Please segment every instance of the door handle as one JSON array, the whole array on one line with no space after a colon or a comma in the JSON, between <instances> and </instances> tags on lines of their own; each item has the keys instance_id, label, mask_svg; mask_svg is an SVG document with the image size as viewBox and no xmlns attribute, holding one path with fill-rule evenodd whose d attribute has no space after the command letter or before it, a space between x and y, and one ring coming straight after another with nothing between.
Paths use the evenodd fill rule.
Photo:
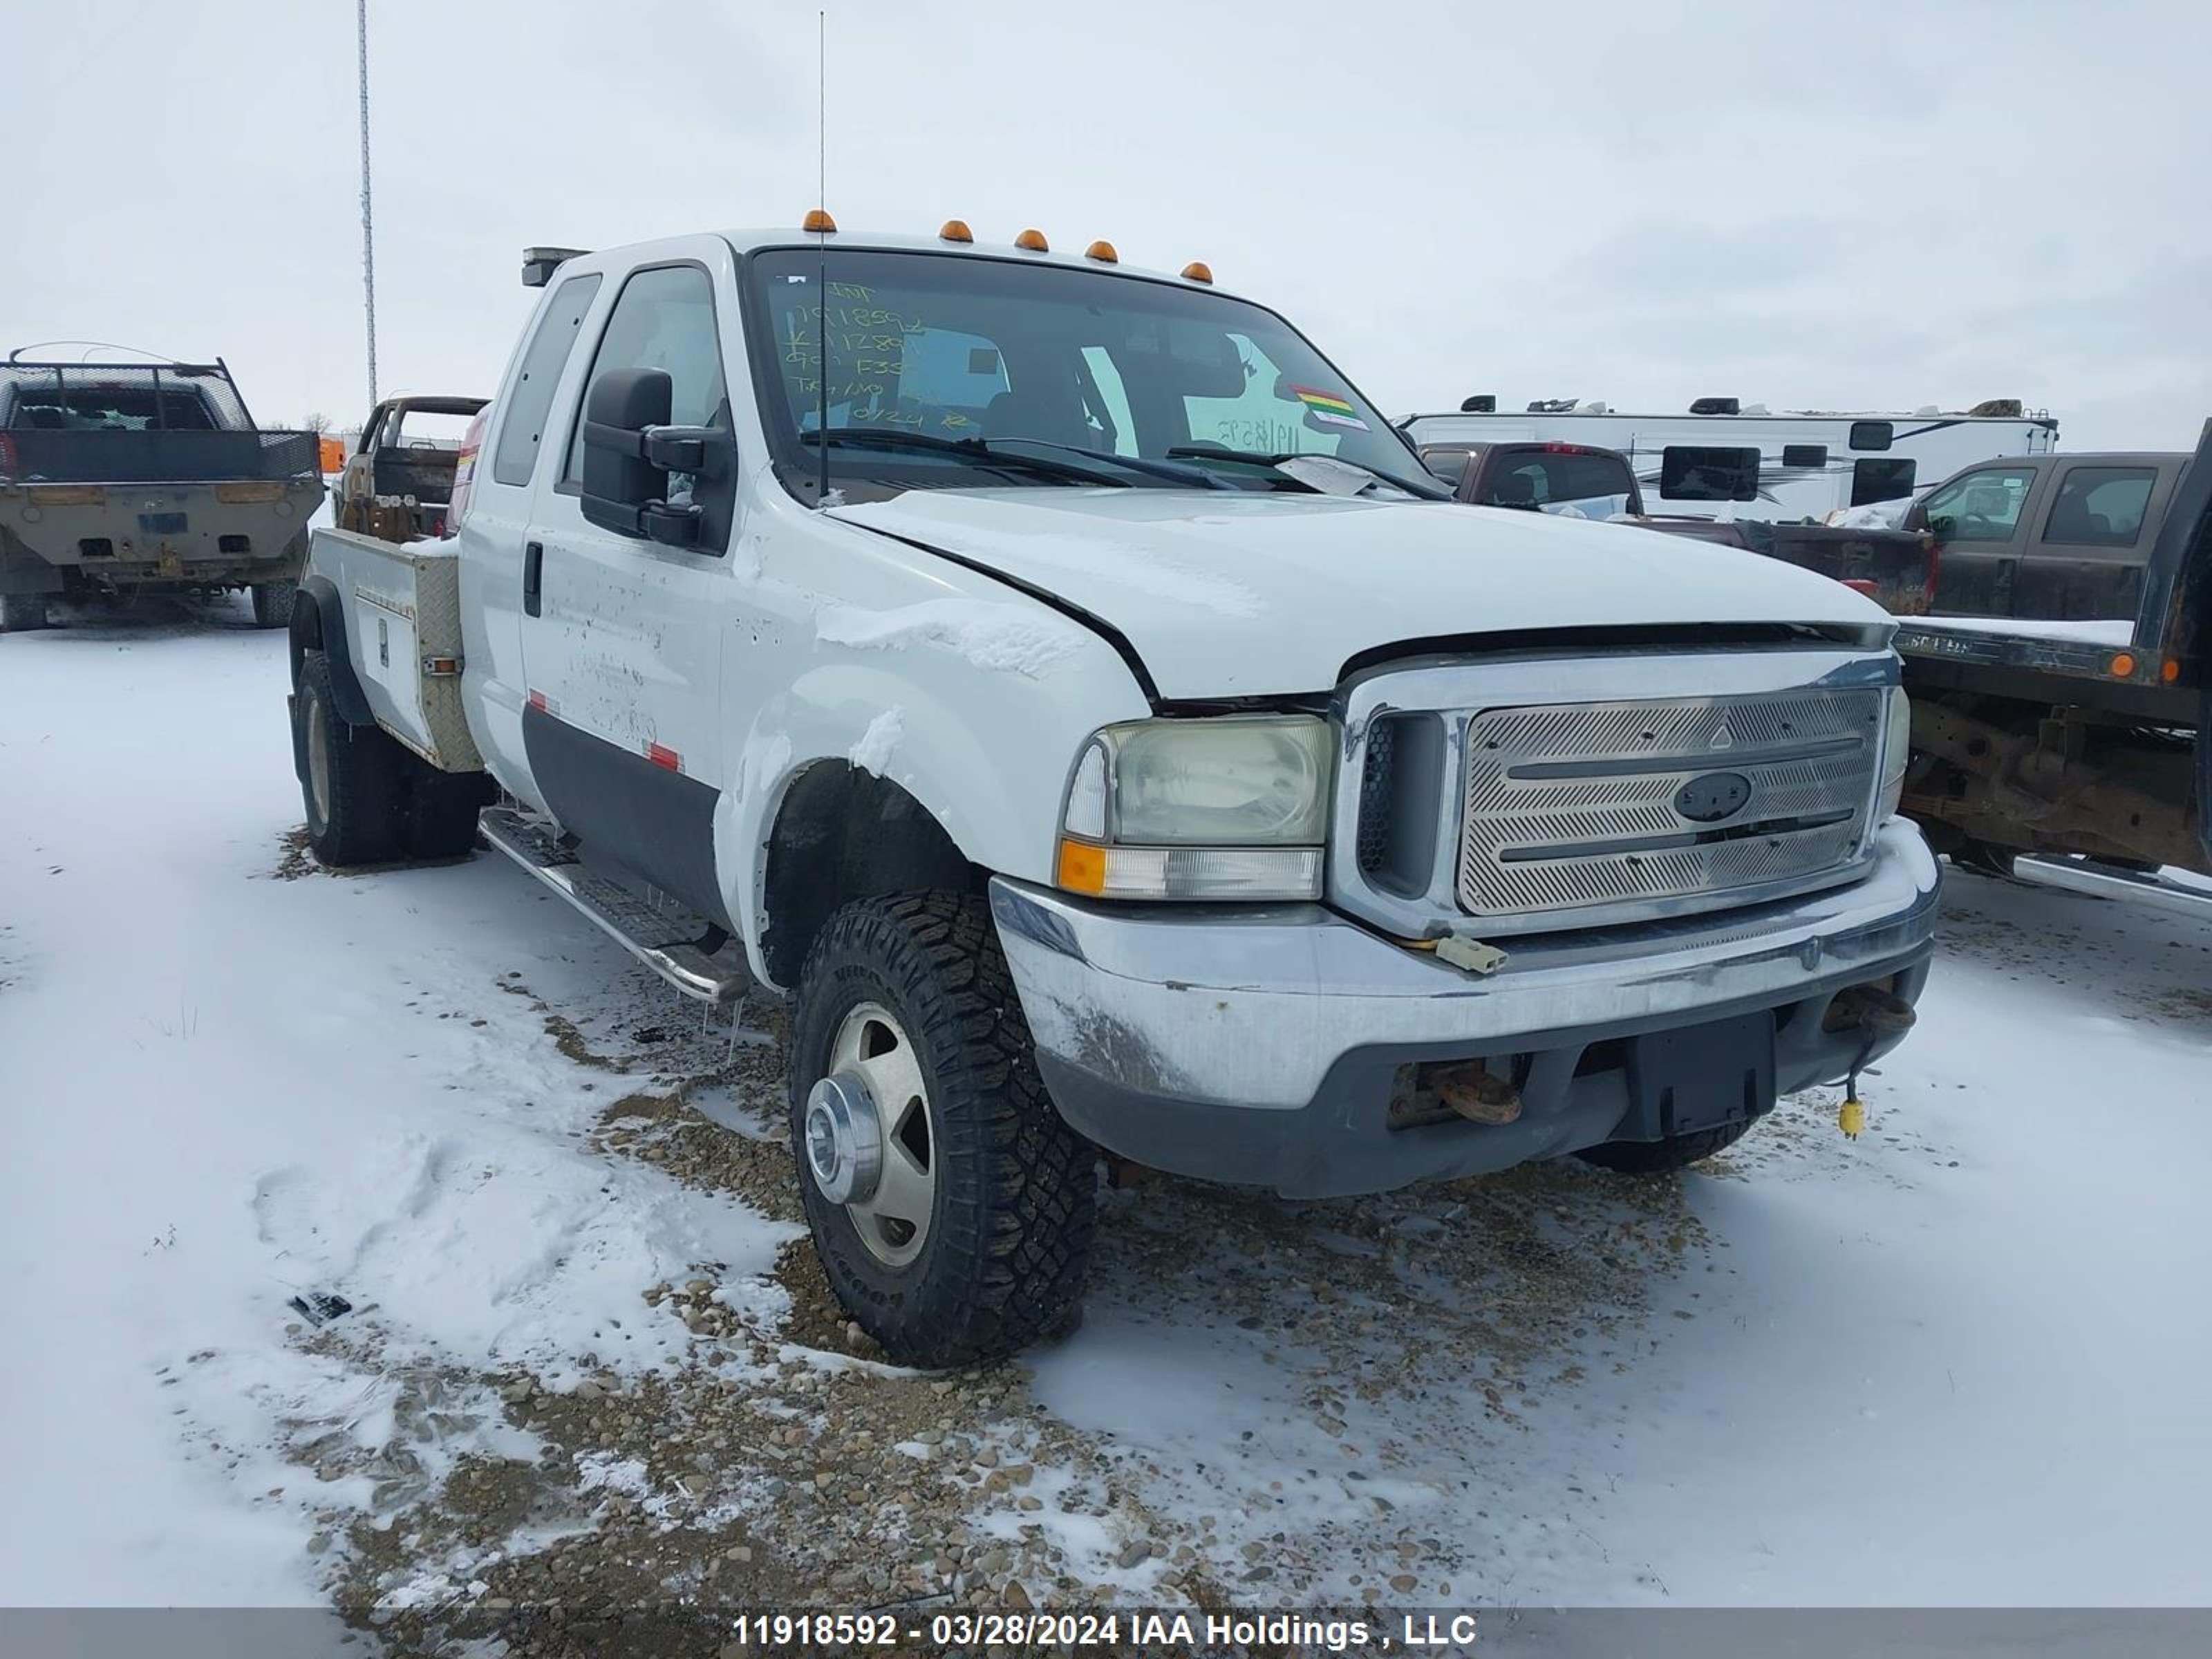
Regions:
<instances>
[{"instance_id":1,"label":"door handle","mask_svg":"<svg viewBox=\"0 0 2212 1659\"><path fill-rule=\"evenodd\" d=\"M543 543L531 542L526 544L523 570L523 604L526 615L538 617L542 613L542 572L544 551Z\"/></svg>"}]
</instances>

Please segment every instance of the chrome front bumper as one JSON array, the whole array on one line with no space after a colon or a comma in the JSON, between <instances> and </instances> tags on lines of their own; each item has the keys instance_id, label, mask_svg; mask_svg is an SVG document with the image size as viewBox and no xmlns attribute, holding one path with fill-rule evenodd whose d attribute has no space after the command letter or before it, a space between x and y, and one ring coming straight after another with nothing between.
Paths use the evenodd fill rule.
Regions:
<instances>
[{"instance_id":1,"label":"chrome front bumper","mask_svg":"<svg viewBox=\"0 0 2212 1659\"><path fill-rule=\"evenodd\" d=\"M1504 967L1480 978L1407 949L1320 906L1109 907L1000 878L990 884L994 917L1054 1100L1075 1126L1114 1152L1182 1173L1265 1184L1294 1194L1372 1190L1561 1154L1613 1138L1627 1097L1582 1061L1595 1043L1774 1011L1774 1086L1784 1091L1835 1079L1868 1050L1862 1041L1821 1031L1821 1014L1838 990L1881 979L1910 1002L1924 981L1936 904L1939 870L1916 828L1895 819L1878 830L1870 873L1849 886L1747 909L1594 932L1509 939ZM1391 1074L1407 1062L1510 1054L1546 1087L1533 1093L1521 1121L1502 1126L1455 1122L1406 1130L1384 1126Z\"/></svg>"}]
</instances>

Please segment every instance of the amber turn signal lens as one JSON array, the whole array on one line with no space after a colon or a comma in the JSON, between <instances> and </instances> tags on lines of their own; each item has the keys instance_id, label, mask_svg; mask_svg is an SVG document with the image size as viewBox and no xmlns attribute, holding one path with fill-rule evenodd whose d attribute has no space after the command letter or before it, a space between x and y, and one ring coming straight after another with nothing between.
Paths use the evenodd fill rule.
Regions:
<instances>
[{"instance_id":1,"label":"amber turn signal lens","mask_svg":"<svg viewBox=\"0 0 2212 1659\"><path fill-rule=\"evenodd\" d=\"M1042 232L1032 228L1023 230L1014 240L1014 246L1027 251L1043 252L1049 251L1048 242Z\"/></svg>"},{"instance_id":2,"label":"amber turn signal lens","mask_svg":"<svg viewBox=\"0 0 2212 1659\"><path fill-rule=\"evenodd\" d=\"M2111 675L2116 678L2130 678L2135 673L2136 660L2130 653L2122 652L2112 656L2108 664L2108 669Z\"/></svg>"},{"instance_id":3,"label":"amber turn signal lens","mask_svg":"<svg viewBox=\"0 0 2212 1659\"><path fill-rule=\"evenodd\" d=\"M817 208L807 212L802 225L802 231L808 234L821 234L834 233L838 229L835 221L825 210Z\"/></svg>"},{"instance_id":4,"label":"amber turn signal lens","mask_svg":"<svg viewBox=\"0 0 2212 1659\"><path fill-rule=\"evenodd\" d=\"M956 218L947 220L939 232L940 240L949 242L966 244L972 243L974 240L971 231L965 222Z\"/></svg>"},{"instance_id":5,"label":"amber turn signal lens","mask_svg":"<svg viewBox=\"0 0 2212 1659\"><path fill-rule=\"evenodd\" d=\"M1184 279L1196 283L1211 285L1214 279L1209 266L1203 262L1193 261L1185 266L1181 274Z\"/></svg>"},{"instance_id":6,"label":"amber turn signal lens","mask_svg":"<svg viewBox=\"0 0 2212 1659\"><path fill-rule=\"evenodd\" d=\"M1060 843L1057 867L1057 883L1064 890L1093 895L1102 893L1105 885L1106 855L1104 848L1064 837Z\"/></svg>"}]
</instances>

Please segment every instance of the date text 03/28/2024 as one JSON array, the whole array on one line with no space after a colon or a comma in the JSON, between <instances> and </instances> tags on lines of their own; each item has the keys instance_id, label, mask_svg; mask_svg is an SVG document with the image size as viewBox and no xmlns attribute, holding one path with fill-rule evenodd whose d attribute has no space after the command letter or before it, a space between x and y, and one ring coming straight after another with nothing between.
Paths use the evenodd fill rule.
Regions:
<instances>
[{"instance_id":1,"label":"date text 03/28/2024","mask_svg":"<svg viewBox=\"0 0 2212 1659\"><path fill-rule=\"evenodd\" d=\"M926 1625L887 1614L757 1613L735 1620L735 1633L756 1646L770 1649L866 1648L922 1641L950 1648L1043 1645L1166 1652L1206 1651L1222 1645L1289 1644L1337 1653L1398 1649L1435 1653L1473 1651L1478 1620L1473 1613L1401 1614L1393 1630L1362 1619L1328 1618L1310 1614L1074 1613L945 1611L931 1615Z\"/></svg>"}]
</instances>

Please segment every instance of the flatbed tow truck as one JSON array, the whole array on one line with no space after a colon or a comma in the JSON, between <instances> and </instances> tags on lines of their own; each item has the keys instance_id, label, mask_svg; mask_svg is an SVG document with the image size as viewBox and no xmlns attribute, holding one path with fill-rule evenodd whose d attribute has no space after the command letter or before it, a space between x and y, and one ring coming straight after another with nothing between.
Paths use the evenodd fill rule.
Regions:
<instances>
[{"instance_id":1,"label":"flatbed tow truck","mask_svg":"<svg viewBox=\"0 0 2212 1659\"><path fill-rule=\"evenodd\" d=\"M1914 510L1938 536L2000 549L1979 555L2003 582L1974 578L1971 589L1980 604L2010 592L2043 596L2023 608L2061 614L2008 617L1939 615L1901 619L1896 641L1913 708L1912 748L1902 806L1954 861L2086 890L2152 895L2182 904L2212 906L2211 891L2179 872L2212 877L2212 421L2207 421L2194 455L2047 456L1969 469ZM2062 527L2095 492L2141 483L2141 520L2096 514L2086 529ZM2150 535L2138 582L2079 553ZM1945 517L1946 498L1959 486L1960 501L2002 501L2014 540L2001 540L2002 521ZM1939 578L1938 611L1954 584Z\"/></svg>"}]
</instances>

